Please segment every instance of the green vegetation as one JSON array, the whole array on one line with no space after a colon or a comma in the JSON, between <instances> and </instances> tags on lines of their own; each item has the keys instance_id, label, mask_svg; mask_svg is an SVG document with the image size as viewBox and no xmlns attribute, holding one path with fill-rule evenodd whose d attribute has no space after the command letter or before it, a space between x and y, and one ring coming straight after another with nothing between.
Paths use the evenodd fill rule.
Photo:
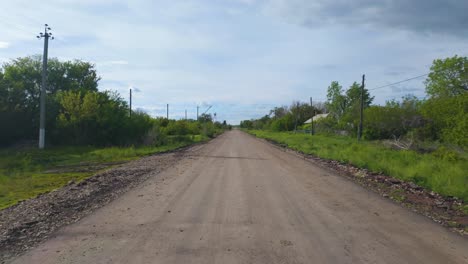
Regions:
<instances>
[{"instance_id":1,"label":"green vegetation","mask_svg":"<svg viewBox=\"0 0 468 264\"><path fill-rule=\"evenodd\" d=\"M49 64L47 93L46 134L46 143L48 147L57 145L96 146L162 145L167 143L164 138L176 135L197 135L212 136L220 129L224 129L229 126L225 123L213 122L211 115L200 116L199 122L192 120L182 120L178 121L161 118L154 118L141 111L130 111L127 103L116 91L98 91L100 79L93 64L77 60L63 62L51 57ZM7 146L29 141L34 141L38 139L39 117L39 100L41 85L41 56L36 56L15 59L3 65L0 69L0 121L2 125L0 132L0 146ZM149 143L148 135L152 138Z\"/></svg>"},{"instance_id":2,"label":"green vegetation","mask_svg":"<svg viewBox=\"0 0 468 264\"><path fill-rule=\"evenodd\" d=\"M441 143L450 148L457 148L464 151L468 148L468 58L455 56L450 58L434 60L428 76L425 82L427 98L419 99L412 95L404 96L401 101L393 100L389 101L384 105L372 105L373 99L367 88L363 89L363 101L364 115L363 138L369 140L376 140L389 139L405 143L406 148L417 148L431 142ZM345 91L337 81L333 81L327 89L327 101L323 104L317 104L312 107L307 103L294 102L290 107L283 106L272 109L268 115L258 119L241 121L240 127L248 129L261 129L275 131L310 130L310 125L303 125L303 123L315 114L326 112L328 116L315 122L313 128L314 132L324 134L337 134L353 136L357 135L360 116L360 85L355 82Z\"/></svg>"},{"instance_id":3,"label":"green vegetation","mask_svg":"<svg viewBox=\"0 0 468 264\"><path fill-rule=\"evenodd\" d=\"M276 107L262 118L242 121L240 127L260 137L270 139L302 152L328 159L336 160L376 172L380 172L403 180L410 181L445 195L460 197L468 202L468 156L466 152L468 148L468 58L455 56L450 58L434 60L428 76L425 82L427 98L421 100L411 95L404 96L400 101L392 100L383 105L372 105L373 99L367 88L363 89L364 120L363 125L363 140L358 143L356 139L360 116L360 85L355 82L345 91L337 81L332 81L327 90L327 101L323 104L315 104L313 107L306 103L295 102L289 107L284 106ZM314 122L313 126L303 123L318 113L327 113L328 115ZM397 200L405 198L396 192L392 197ZM312 129L315 136L304 134ZM292 133L287 131L294 131L299 133Z\"/></svg>"},{"instance_id":4,"label":"green vegetation","mask_svg":"<svg viewBox=\"0 0 468 264\"><path fill-rule=\"evenodd\" d=\"M452 153L449 155L442 155L439 153L429 153L423 154L409 150L396 150L383 146L379 141L370 141L358 142L353 138L340 136L296 134L289 132L276 132L256 130L247 131L257 137L269 139L304 153L315 155L322 158L340 161L344 163L348 163L361 168L365 168L375 172L380 172L406 181L410 181L444 195L455 196L468 201L468 158L466 154Z\"/></svg>"},{"instance_id":5,"label":"green vegetation","mask_svg":"<svg viewBox=\"0 0 468 264\"><path fill-rule=\"evenodd\" d=\"M40 55L16 59L4 64L0 68L0 122L3 126L0 130L0 168L0 209L7 207L19 201L62 186L71 180L79 181L113 164L134 159L141 156L173 149L211 138L231 127L224 122L213 122L211 114L202 114L198 120L171 120L164 118L155 118L141 111L131 111L126 101L115 91L98 91L100 79L93 64L79 60L62 62L55 58L49 59L49 68L47 77L46 150L31 149L37 145L39 122L39 101L41 86L41 74L42 64Z\"/></svg>"},{"instance_id":6,"label":"green vegetation","mask_svg":"<svg viewBox=\"0 0 468 264\"><path fill-rule=\"evenodd\" d=\"M18 150L8 149L0 151L0 209L10 206L18 202L52 190L60 187L72 180L78 182L90 176L99 171L120 163L128 161L144 156L167 151L186 146L193 143L207 140L209 138L198 135L198 136L189 137L182 141L169 143L165 145L154 147L110 147L106 148L86 147L57 147L41 151L36 149Z\"/></svg>"}]
</instances>

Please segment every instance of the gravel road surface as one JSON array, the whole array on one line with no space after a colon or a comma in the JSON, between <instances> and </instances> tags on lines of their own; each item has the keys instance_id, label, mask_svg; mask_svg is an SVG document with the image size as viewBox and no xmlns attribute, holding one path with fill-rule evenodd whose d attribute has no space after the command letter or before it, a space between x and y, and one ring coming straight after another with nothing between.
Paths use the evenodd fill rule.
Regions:
<instances>
[{"instance_id":1,"label":"gravel road surface","mask_svg":"<svg viewBox=\"0 0 468 264\"><path fill-rule=\"evenodd\" d=\"M173 166L155 175L107 205L75 223L60 229L48 240L13 261L13 263L368 263L468 263L468 239L452 233L428 219L379 196L340 176L242 132L234 130L226 133L207 144L195 147L185 152L185 156Z\"/></svg>"}]
</instances>

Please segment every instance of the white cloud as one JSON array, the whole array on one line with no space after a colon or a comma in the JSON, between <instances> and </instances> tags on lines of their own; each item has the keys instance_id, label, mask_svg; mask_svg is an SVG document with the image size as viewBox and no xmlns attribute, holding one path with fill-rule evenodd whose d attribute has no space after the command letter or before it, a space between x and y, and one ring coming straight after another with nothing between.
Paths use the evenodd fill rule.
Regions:
<instances>
[{"instance_id":1,"label":"white cloud","mask_svg":"<svg viewBox=\"0 0 468 264\"><path fill-rule=\"evenodd\" d=\"M218 114L218 119L233 122L267 114L269 109L276 105L290 104L293 100L307 100L311 96L317 101L326 97L326 88L332 80L340 81L345 88L366 72L369 88L425 73L433 59L459 54L466 55L468 44L452 37L414 34L405 31L379 28L379 23L374 29L358 24L334 23L353 18L353 14L347 14L341 20L336 16L333 23L315 23L306 27L300 26L309 19L311 10L319 11L330 5L323 1L315 1L322 6L316 8L310 1L296 0L235 0L227 1L193 0L182 1L160 0L83 1L47 0L41 2L22 0L4 2L0 11L2 34L0 45L0 60L42 53L42 42L35 39L35 35L42 30L44 22L50 24L57 39L49 44L49 56L95 62L99 75L103 77L99 89L112 89L120 92L127 99L129 84L142 91L134 94L134 106L164 115L166 102L171 104L171 112L181 114L186 108L196 112L196 105L211 105ZM400 94L401 90L384 89L373 92L378 103ZM409 83L408 89L421 88L421 82ZM377 11L367 8L363 15L368 17Z\"/></svg>"},{"instance_id":2,"label":"white cloud","mask_svg":"<svg viewBox=\"0 0 468 264\"><path fill-rule=\"evenodd\" d=\"M4 48L8 48L10 45L10 43L2 41L0 41L0 49Z\"/></svg>"},{"instance_id":3,"label":"white cloud","mask_svg":"<svg viewBox=\"0 0 468 264\"><path fill-rule=\"evenodd\" d=\"M127 65L128 63L128 61L122 60L117 60L113 61L109 61L109 64L120 65Z\"/></svg>"}]
</instances>

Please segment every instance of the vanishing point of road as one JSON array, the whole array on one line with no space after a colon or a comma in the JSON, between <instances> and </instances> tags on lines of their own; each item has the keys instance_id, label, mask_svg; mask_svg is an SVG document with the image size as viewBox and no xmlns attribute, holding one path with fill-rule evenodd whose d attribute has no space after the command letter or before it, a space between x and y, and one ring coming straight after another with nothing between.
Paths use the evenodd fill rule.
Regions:
<instances>
[{"instance_id":1,"label":"vanishing point of road","mask_svg":"<svg viewBox=\"0 0 468 264\"><path fill-rule=\"evenodd\" d=\"M468 240L447 230L428 219L396 204L340 176L240 131L234 130L226 133L206 144L196 146L185 152L184 157L172 167L151 177L142 184L126 193L114 201L77 222L61 229L51 238L12 262L15 263L266 263L468 263Z\"/></svg>"}]
</instances>

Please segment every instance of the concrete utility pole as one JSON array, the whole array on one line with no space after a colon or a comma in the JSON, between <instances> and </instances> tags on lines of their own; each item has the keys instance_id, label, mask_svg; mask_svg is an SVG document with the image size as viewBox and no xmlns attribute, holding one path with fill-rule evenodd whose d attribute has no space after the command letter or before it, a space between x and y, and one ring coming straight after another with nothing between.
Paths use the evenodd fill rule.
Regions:
<instances>
[{"instance_id":1,"label":"concrete utility pole","mask_svg":"<svg viewBox=\"0 0 468 264\"><path fill-rule=\"evenodd\" d=\"M44 149L45 145L45 130L46 116L45 118L46 112L46 102L47 70L48 48L48 42L49 38L54 39L54 37L52 37L52 33L48 32L52 29L46 23L45 26L44 33L41 32L37 37L39 39L44 38L43 64L42 73L42 84L40 96L40 118L39 141L39 149Z\"/></svg>"},{"instance_id":2,"label":"concrete utility pole","mask_svg":"<svg viewBox=\"0 0 468 264\"><path fill-rule=\"evenodd\" d=\"M358 141L360 141L362 136L363 128L363 118L364 96L365 77L365 75L364 74L362 77L361 93L360 106L360 121L358 129Z\"/></svg>"},{"instance_id":3,"label":"concrete utility pole","mask_svg":"<svg viewBox=\"0 0 468 264\"><path fill-rule=\"evenodd\" d=\"M169 104L167 104L167 119L169 119Z\"/></svg>"},{"instance_id":4,"label":"concrete utility pole","mask_svg":"<svg viewBox=\"0 0 468 264\"><path fill-rule=\"evenodd\" d=\"M198 121L199 115L199 107L197 104L197 116L196 120Z\"/></svg>"},{"instance_id":5,"label":"concrete utility pole","mask_svg":"<svg viewBox=\"0 0 468 264\"><path fill-rule=\"evenodd\" d=\"M130 88L129 91L129 115L131 118L132 112L132 88Z\"/></svg>"},{"instance_id":6,"label":"concrete utility pole","mask_svg":"<svg viewBox=\"0 0 468 264\"><path fill-rule=\"evenodd\" d=\"M185 120L187 120L187 110L185 108Z\"/></svg>"}]
</instances>

